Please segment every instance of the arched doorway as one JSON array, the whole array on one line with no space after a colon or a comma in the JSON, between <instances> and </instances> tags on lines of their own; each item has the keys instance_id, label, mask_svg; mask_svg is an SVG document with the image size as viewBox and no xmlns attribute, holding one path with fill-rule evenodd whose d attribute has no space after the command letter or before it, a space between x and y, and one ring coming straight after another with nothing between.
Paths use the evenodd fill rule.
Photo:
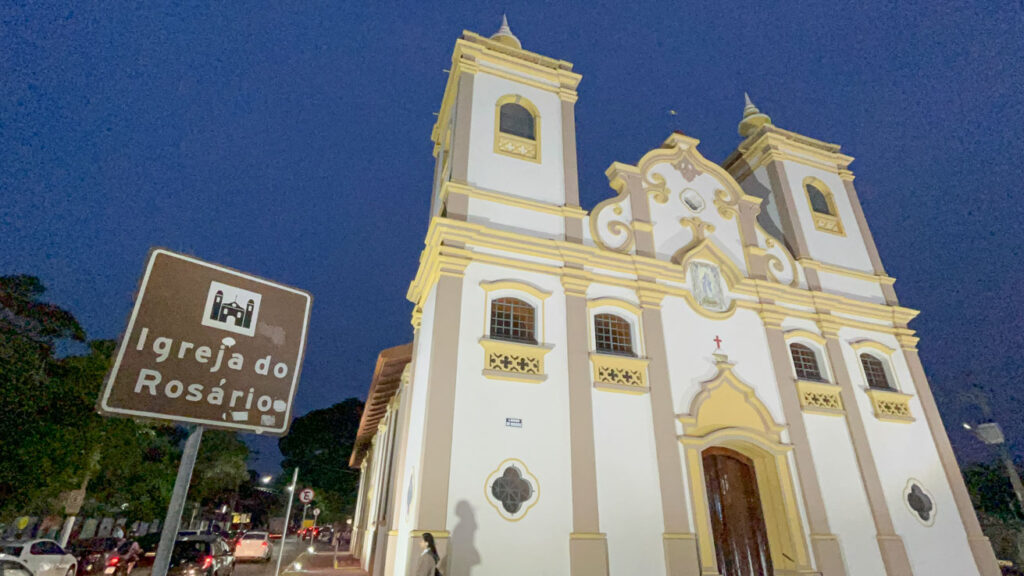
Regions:
<instances>
[{"instance_id":1,"label":"arched doorway","mask_svg":"<svg viewBox=\"0 0 1024 576\"><path fill-rule=\"evenodd\" d=\"M774 574L762 504L758 489L754 462L736 451L714 446L704 451L702 457L713 536L719 573L723 576L770 576Z\"/></svg>"}]
</instances>

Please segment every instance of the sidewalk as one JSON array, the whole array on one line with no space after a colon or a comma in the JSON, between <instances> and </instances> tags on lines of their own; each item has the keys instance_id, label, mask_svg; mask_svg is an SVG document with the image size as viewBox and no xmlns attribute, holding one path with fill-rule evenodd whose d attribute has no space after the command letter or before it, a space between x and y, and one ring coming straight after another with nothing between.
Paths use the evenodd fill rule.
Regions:
<instances>
[{"instance_id":1,"label":"sidewalk","mask_svg":"<svg viewBox=\"0 0 1024 576\"><path fill-rule=\"evenodd\" d=\"M358 559L353 558L348 551L336 553L332 552L317 552L313 553L303 552L293 563L282 570L282 576L333 576L337 575L364 576L369 576L365 571L361 570Z\"/></svg>"}]
</instances>

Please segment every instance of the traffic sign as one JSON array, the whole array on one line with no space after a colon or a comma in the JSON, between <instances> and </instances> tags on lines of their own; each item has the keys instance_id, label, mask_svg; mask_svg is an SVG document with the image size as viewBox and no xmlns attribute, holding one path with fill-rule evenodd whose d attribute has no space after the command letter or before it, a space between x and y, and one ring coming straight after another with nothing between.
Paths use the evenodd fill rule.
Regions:
<instances>
[{"instance_id":1,"label":"traffic sign","mask_svg":"<svg viewBox=\"0 0 1024 576\"><path fill-rule=\"evenodd\" d=\"M305 347L312 297L306 292L165 249L153 249L150 254L128 325L121 341L113 367L97 406L101 414L149 418L275 435L285 435L291 422L292 403L298 383Z\"/></svg>"},{"instance_id":2,"label":"traffic sign","mask_svg":"<svg viewBox=\"0 0 1024 576\"><path fill-rule=\"evenodd\" d=\"M321 511L318 507L313 510L313 514L315 517L319 515Z\"/></svg>"},{"instance_id":3,"label":"traffic sign","mask_svg":"<svg viewBox=\"0 0 1024 576\"><path fill-rule=\"evenodd\" d=\"M314 490L307 488L301 491L299 497L300 501L306 504L310 503L314 497Z\"/></svg>"}]
</instances>

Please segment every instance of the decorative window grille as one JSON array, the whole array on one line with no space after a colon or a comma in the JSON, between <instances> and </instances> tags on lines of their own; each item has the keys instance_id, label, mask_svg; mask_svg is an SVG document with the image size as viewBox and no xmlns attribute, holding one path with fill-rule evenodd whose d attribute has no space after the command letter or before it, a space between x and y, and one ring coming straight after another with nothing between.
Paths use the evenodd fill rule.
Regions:
<instances>
[{"instance_id":1,"label":"decorative window grille","mask_svg":"<svg viewBox=\"0 0 1024 576\"><path fill-rule=\"evenodd\" d=\"M537 343L535 336L535 309L529 304L517 298L506 297L496 299L491 302L490 327L490 338L496 339L535 344Z\"/></svg>"},{"instance_id":2,"label":"decorative window grille","mask_svg":"<svg viewBox=\"0 0 1024 576\"><path fill-rule=\"evenodd\" d=\"M824 381L819 366L816 354L811 348L803 344L795 343L790 345L791 355L796 373L798 379L817 381Z\"/></svg>"},{"instance_id":3,"label":"decorative window grille","mask_svg":"<svg viewBox=\"0 0 1024 576\"><path fill-rule=\"evenodd\" d=\"M890 383L882 361L875 357L869 354L860 354L861 362L867 382L870 388L883 389L889 390L893 389Z\"/></svg>"},{"instance_id":4,"label":"decorative window grille","mask_svg":"<svg viewBox=\"0 0 1024 576\"><path fill-rule=\"evenodd\" d=\"M613 314L602 313L594 316L596 352L602 353L615 354L629 356L635 356L632 340L631 325L627 320Z\"/></svg>"}]
</instances>

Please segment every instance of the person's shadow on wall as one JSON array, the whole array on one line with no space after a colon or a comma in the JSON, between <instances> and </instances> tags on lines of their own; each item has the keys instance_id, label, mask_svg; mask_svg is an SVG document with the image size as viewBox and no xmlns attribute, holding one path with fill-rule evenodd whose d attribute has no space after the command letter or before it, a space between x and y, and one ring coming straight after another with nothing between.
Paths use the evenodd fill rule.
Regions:
<instances>
[{"instance_id":1,"label":"person's shadow on wall","mask_svg":"<svg viewBox=\"0 0 1024 576\"><path fill-rule=\"evenodd\" d=\"M475 546L475 536L477 529L477 523L472 505L466 499L457 503L455 511L459 520L451 532L448 551L446 556L442 562L441 570L445 576L469 576L474 566L481 564L481 557Z\"/></svg>"}]
</instances>

